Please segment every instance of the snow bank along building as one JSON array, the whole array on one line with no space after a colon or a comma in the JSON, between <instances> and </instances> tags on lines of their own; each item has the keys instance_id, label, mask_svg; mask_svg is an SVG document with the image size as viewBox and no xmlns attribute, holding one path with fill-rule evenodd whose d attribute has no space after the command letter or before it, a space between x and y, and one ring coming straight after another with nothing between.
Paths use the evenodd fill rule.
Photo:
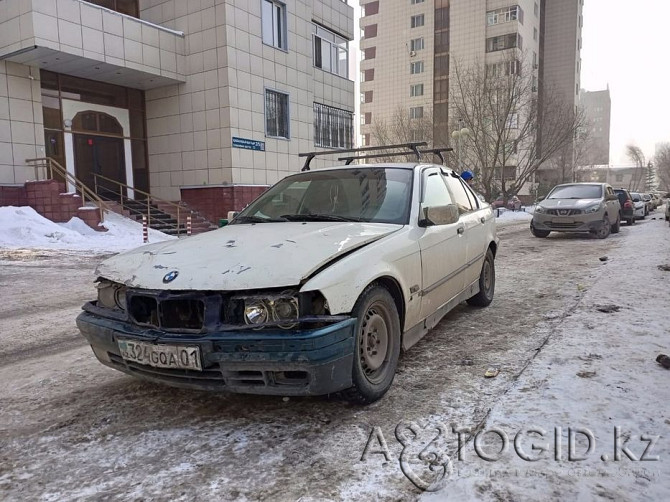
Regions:
<instances>
[{"instance_id":1,"label":"snow bank along building","mask_svg":"<svg viewBox=\"0 0 670 502\"><path fill-rule=\"evenodd\" d=\"M43 184L23 185L28 180L35 180L37 159L49 158L68 172L68 191L74 191L74 176L91 190L144 199L143 192L168 201L183 201L215 223L231 209L239 209L272 183L301 169L297 153L325 147L352 147L353 134L354 84L349 73L349 43L353 38L353 9L344 0L248 0L0 0L0 205L30 204L57 220L65 217L56 206L57 192L49 197ZM49 178L48 169L41 169L40 179Z\"/></svg>"}]
</instances>

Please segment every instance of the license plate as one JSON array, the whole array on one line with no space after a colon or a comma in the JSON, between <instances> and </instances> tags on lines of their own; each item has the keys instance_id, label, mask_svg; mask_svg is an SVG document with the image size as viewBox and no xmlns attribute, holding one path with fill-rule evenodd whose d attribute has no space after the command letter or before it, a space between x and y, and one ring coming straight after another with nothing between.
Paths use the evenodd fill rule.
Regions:
<instances>
[{"instance_id":1,"label":"license plate","mask_svg":"<svg viewBox=\"0 0 670 502\"><path fill-rule=\"evenodd\" d=\"M129 361L160 368L183 369L202 371L200 352L199 346L171 345L156 344L127 340L118 340L118 345L123 359Z\"/></svg>"}]
</instances>

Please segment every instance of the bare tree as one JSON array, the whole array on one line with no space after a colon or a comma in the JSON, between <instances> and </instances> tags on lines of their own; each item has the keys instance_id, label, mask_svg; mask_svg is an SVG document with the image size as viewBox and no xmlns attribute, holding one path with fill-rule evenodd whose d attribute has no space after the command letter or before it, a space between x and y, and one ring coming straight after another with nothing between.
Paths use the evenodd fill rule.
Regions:
<instances>
[{"instance_id":1,"label":"bare tree","mask_svg":"<svg viewBox=\"0 0 670 502\"><path fill-rule=\"evenodd\" d=\"M536 171L559 152L568 146L571 150L575 135L585 122L583 111L564 101L556 91L545 85L540 102L536 80L530 68L522 68L522 54L516 50L510 52L509 57L494 65L485 65L479 62L467 68L455 60L452 68L450 96L450 112L453 124L460 120L472 133L466 138L464 147L467 165L475 172L477 186L487 199L491 200L501 192L505 197L518 193L525 184L532 180ZM574 159L570 153L570 166L574 166Z\"/></svg>"},{"instance_id":2,"label":"bare tree","mask_svg":"<svg viewBox=\"0 0 670 502\"><path fill-rule=\"evenodd\" d=\"M628 189L636 192L643 188L644 175L647 164L646 158L640 147L629 143L626 147L626 156L634 163L635 167Z\"/></svg>"},{"instance_id":3,"label":"bare tree","mask_svg":"<svg viewBox=\"0 0 670 502\"><path fill-rule=\"evenodd\" d=\"M654 160L657 172L657 176L659 181L659 187L661 190L670 191L670 143L664 143L658 147Z\"/></svg>"},{"instance_id":4,"label":"bare tree","mask_svg":"<svg viewBox=\"0 0 670 502\"><path fill-rule=\"evenodd\" d=\"M381 119L373 119L371 130L371 140L372 146L380 146L392 144L399 144L420 141L425 141L431 147L433 139L433 123L431 111L421 107L421 117L410 117L410 108L398 105L394 110L392 115L389 120ZM381 161L393 160L390 155L388 158L382 158Z\"/></svg>"}]
</instances>

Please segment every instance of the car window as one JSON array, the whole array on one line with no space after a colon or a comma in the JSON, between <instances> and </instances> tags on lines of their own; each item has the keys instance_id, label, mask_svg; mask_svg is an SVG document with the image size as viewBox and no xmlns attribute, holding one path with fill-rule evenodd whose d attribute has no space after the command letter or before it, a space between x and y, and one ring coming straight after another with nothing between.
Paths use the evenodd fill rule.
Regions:
<instances>
[{"instance_id":1,"label":"car window","mask_svg":"<svg viewBox=\"0 0 670 502\"><path fill-rule=\"evenodd\" d=\"M474 200L474 196L469 195L467 190L463 185L459 177L445 176L446 181L453 198L454 202L457 206L460 214L472 211L475 208L477 208L477 204Z\"/></svg>"},{"instance_id":2,"label":"car window","mask_svg":"<svg viewBox=\"0 0 670 502\"><path fill-rule=\"evenodd\" d=\"M602 186L598 185L561 185L554 188L548 196L547 199L592 199L601 198L603 193Z\"/></svg>"},{"instance_id":3,"label":"car window","mask_svg":"<svg viewBox=\"0 0 670 502\"><path fill-rule=\"evenodd\" d=\"M638 202L642 200L640 194L636 193L631 193L632 200L636 202Z\"/></svg>"},{"instance_id":4,"label":"car window","mask_svg":"<svg viewBox=\"0 0 670 502\"><path fill-rule=\"evenodd\" d=\"M235 218L239 222L247 221L243 217L270 221L299 220L301 216L315 220L322 215L326 221L334 218L349 219L358 221L406 224L409 216L413 173L412 169L390 168L352 168L322 171L311 171L288 177L275 184Z\"/></svg>"},{"instance_id":5,"label":"car window","mask_svg":"<svg viewBox=\"0 0 670 502\"><path fill-rule=\"evenodd\" d=\"M438 171L433 171L424 173L422 203L424 207L431 207L442 206L452 204L452 200L449 192L442 177Z\"/></svg>"}]
</instances>

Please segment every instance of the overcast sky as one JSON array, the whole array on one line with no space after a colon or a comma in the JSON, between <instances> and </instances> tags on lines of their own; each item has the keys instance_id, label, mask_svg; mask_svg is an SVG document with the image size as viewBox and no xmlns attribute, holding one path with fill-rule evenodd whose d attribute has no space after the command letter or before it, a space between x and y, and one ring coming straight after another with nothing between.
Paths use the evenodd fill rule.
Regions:
<instances>
[{"instance_id":1,"label":"overcast sky","mask_svg":"<svg viewBox=\"0 0 670 502\"><path fill-rule=\"evenodd\" d=\"M632 3L609 0L585 0L582 57L582 88L591 91L605 89L609 83L612 104L610 163L616 165L629 164L624 152L626 144L633 143L641 147L648 159L653 156L656 142L670 141L670 68L663 40L670 29L670 2L666 0L637 0Z\"/></svg>"}]
</instances>

